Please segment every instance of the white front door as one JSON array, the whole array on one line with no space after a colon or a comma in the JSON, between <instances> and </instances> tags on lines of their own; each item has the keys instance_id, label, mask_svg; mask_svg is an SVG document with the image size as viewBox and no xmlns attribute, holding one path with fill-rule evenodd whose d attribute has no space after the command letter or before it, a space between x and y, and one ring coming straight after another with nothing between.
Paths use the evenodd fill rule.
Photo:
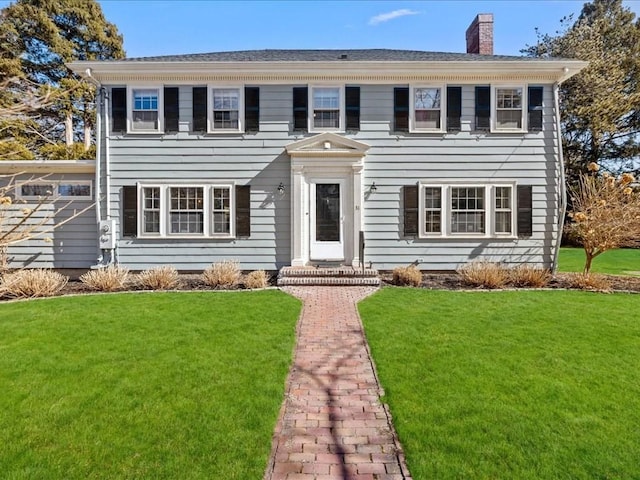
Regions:
<instances>
[{"instance_id":1,"label":"white front door","mask_svg":"<svg viewBox=\"0 0 640 480\"><path fill-rule=\"evenodd\" d=\"M309 207L310 217L310 260L323 260L340 261L345 259L344 217L344 201L346 194L346 182L342 180L325 179L310 184L310 203Z\"/></svg>"}]
</instances>

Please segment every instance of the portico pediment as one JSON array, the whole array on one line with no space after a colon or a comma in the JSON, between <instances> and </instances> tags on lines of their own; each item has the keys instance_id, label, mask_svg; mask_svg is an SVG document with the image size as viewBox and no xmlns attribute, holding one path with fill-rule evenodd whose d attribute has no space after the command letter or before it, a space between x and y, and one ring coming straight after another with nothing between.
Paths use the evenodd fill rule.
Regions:
<instances>
[{"instance_id":1,"label":"portico pediment","mask_svg":"<svg viewBox=\"0 0 640 480\"><path fill-rule=\"evenodd\" d=\"M330 132L326 132L294 142L286 146L287 153L292 157L364 157L370 146L361 142Z\"/></svg>"}]
</instances>

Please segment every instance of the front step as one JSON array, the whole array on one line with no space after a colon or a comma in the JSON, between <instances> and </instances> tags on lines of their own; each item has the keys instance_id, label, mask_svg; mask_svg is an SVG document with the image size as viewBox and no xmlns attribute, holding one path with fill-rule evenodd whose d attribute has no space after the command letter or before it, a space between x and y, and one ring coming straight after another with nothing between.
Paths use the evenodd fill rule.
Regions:
<instances>
[{"instance_id":1,"label":"front step","mask_svg":"<svg viewBox=\"0 0 640 480\"><path fill-rule=\"evenodd\" d=\"M339 267L324 268L310 267L285 267L280 270L277 281L278 286L371 286L377 286L381 283L376 269L360 269L351 267L341 266Z\"/></svg>"}]
</instances>

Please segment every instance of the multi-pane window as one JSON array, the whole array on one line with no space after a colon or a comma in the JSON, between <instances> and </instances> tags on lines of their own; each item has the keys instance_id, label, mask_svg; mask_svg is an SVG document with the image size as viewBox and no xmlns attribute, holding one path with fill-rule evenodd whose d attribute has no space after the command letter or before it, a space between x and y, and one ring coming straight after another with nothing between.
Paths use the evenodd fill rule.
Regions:
<instances>
[{"instance_id":1,"label":"multi-pane window","mask_svg":"<svg viewBox=\"0 0 640 480\"><path fill-rule=\"evenodd\" d=\"M54 200L59 199L81 200L82 199L87 200L92 198L92 186L91 181L79 181L75 182L34 183L27 183L20 185L18 192L18 197L25 198L39 199L49 197Z\"/></svg>"},{"instance_id":2,"label":"multi-pane window","mask_svg":"<svg viewBox=\"0 0 640 480\"><path fill-rule=\"evenodd\" d=\"M214 88L212 91L213 113L212 130L238 130L240 127L240 90L236 88Z\"/></svg>"},{"instance_id":3,"label":"multi-pane window","mask_svg":"<svg viewBox=\"0 0 640 480\"><path fill-rule=\"evenodd\" d=\"M496 96L496 129L523 129L523 88L519 87L512 88L496 88L495 92Z\"/></svg>"},{"instance_id":4,"label":"multi-pane window","mask_svg":"<svg viewBox=\"0 0 640 480\"><path fill-rule=\"evenodd\" d=\"M314 129L325 129L336 130L340 129L340 88L336 87L316 87L312 89L312 124Z\"/></svg>"},{"instance_id":5,"label":"multi-pane window","mask_svg":"<svg viewBox=\"0 0 640 480\"><path fill-rule=\"evenodd\" d=\"M494 213L495 223L495 233L500 234L511 234L513 229L512 228L512 187L508 186L497 186L495 189L495 209Z\"/></svg>"},{"instance_id":6,"label":"multi-pane window","mask_svg":"<svg viewBox=\"0 0 640 480\"><path fill-rule=\"evenodd\" d=\"M174 234L203 234L204 230L204 210L203 187L171 187L169 190L169 233Z\"/></svg>"},{"instance_id":7,"label":"multi-pane window","mask_svg":"<svg viewBox=\"0 0 640 480\"><path fill-rule=\"evenodd\" d=\"M425 231L427 234L434 233L441 233L442 223L442 187L425 187L424 192L424 215Z\"/></svg>"},{"instance_id":8,"label":"multi-pane window","mask_svg":"<svg viewBox=\"0 0 640 480\"><path fill-rule=\"evenodd\" d=\"M159 91L156 89L133 89L132 121L132 130L139 131L155 131L159 130L159 118L158 114L159 104Z\"/></svg>"},{"instance_id":9,"label":"multi-pane window","mask_svg":"<svg viewBox=\"0 0 640 480\"><path fill-rule=\"evenodd\" d=\"M417 130L441 130L442 89L438 87L421 87L413 89L414 95L414 124L413 128Z\"/></svg>"},{"instance_id":10,"label":"multi-pane window","mask_svg":"<svg viewBox=\"0 0 640 480\"><path fill-rule=\"evenodd\" d=\"M451 207L451 233L485 233L485 187L451 187L450 191L451 195L450 203Z\"/></svg>"},{"instance_id":11,"label":"multi-pane window","mask_svg":"<svg viewBox=\"0 0 640 480\"><path fill-rule=\"evenodd\" d=\"M212 206L213 220L213 234L230 234L231 230L231 187L216 187L218 186L212 188L213 202Z\"/></svg>"},{"instance_id":12,"label":"multi-pane window","mask_svg":"<svg viewBox=\"0 0 640 480\"><path fill-rule=\"evenodd\" d=\"M144 187L142 190L142 211L143 215L142 222L142 231L146 234L160 233L160 205L161 207L160 191L160 187Z\"/></svg>"}]
</instances>

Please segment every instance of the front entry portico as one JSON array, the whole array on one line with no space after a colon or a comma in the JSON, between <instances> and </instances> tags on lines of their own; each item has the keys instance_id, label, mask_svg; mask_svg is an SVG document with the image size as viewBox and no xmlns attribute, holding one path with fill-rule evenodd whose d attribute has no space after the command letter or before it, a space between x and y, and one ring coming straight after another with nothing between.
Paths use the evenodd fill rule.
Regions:
<instances>
[{"instance_id":1,"label":"front entry portico","mask_svg":"<svg viewBox=\"0 0 640 480\"><path fill-rule=\"evenodd\" d=\"M325 261L336 262L357 267L360 261L359 254L359 232L363 229L364 171L364 158L369 146L360 142L332 133L324 133L289 144L286 148L291 158L292 212L292 266L303 266Z\"/></svg>"}]
</instances>

